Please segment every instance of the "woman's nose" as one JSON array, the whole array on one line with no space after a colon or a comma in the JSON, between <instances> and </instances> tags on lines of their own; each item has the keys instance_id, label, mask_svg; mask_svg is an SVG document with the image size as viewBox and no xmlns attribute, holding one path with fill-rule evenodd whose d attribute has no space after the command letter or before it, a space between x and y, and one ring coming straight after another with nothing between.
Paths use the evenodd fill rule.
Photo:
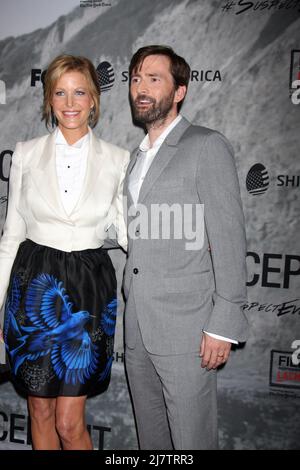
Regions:
<instances>
[{"instance_id":1,"label":"woman's nose","mask_svg":"<svg viewBox=\"0 0 300 470\"><path fill-rule=\"evenodd\" d=\"M74 101L73 95L72 93L68 93L66 97L67 102L67 106L70 107L74 106L73 105L73 101Z\"/></svg>"}]
</instances>

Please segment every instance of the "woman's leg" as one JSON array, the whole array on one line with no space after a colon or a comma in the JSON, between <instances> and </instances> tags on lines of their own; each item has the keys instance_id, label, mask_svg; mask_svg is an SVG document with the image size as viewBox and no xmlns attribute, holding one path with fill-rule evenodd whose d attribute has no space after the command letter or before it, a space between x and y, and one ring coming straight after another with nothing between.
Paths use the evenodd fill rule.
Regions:
<instances>
[{"instance_id":1,"label":"woman's leg","mask_svg":"<svg viewBox=\"0 0 300 470\"><path fill-rule=\"evenodd\" d=\"M31 422L32 445L34 450L58 450L61 448L59 438L56 430L55 421L56 398L46 398L30 396L28 398L28 406Z\"/></svg>"},{"instance_id":2,"label":"woman's leg","mask_svg":"<svg viewBox=\"0 0 300 470\"><path fill-rule=\"evenodd\" d=\"M56 428L62 443L63 450L92 450L93 448L92 442L85 423L85 410L86 396L82 396L78 397L57 397L56 408Z\"/></svg>"}]
</instances>

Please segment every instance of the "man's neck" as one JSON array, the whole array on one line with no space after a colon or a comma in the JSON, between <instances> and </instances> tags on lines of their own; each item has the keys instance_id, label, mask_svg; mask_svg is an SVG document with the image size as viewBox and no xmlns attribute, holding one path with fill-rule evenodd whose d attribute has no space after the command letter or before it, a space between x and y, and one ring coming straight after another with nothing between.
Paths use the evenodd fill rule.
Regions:
<instances>
[{"instance_id":1,"label":"man's neck","mask_svg":"<svg viewBox=\"0 0 300 470\"><path fill-rule=\"evenodd\" d=\"M158 120L146 126L148 132L150 147L151 148L156 140L164 131L174 120L178 115L177 111L176 113L169 114L166 118Z\"/></svg>"}]
</instances>

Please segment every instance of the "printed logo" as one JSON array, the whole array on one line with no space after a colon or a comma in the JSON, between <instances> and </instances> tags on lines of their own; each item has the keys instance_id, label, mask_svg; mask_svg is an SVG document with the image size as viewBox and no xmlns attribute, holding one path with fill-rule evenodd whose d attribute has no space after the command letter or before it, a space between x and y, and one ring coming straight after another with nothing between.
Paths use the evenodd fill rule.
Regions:
<instances>
[{"instance_id":1,"label":"printed logo","mask_svg":"<svg viewBox=\"0 0 300 470\"><path fill-rule=\"evenodd\" d=\"M111 3L109 3L97 0L81 0L80 3L80 7L90 7L94 8L99 7L111 7Z\"/></svg>"},{"instance_id":2,"label":"printed logo","mask_svg":"<svg viewBox=\"0 0 300 470\"><path fill-rule=\"evenodd\" d=\"M100 89L101 92L106 92L110 90L113 86L115 80L115 76L114 71L112 66L109 62L105 61L99 64L96 70L97 72Z\"/></svg>"},{"instance_id":3,"label":"printed logo","mask_svg":"<svg viewBox=\"0 0 300 470\"><path fill-rule=\"evenodd\" d=\"M96 68L97 75L100 88L100 91L103 92L109 91L112 87L115 81L115 76L113 68L111 64L106 61L102 61ZM39 68L31 69L31 87L35 87L38 82L44 83L44 79L46 71Z\"/></svg>"},{"instance_id":4,"label":"printed logo","mask_svg":"<svg viewBox=\"0 0 300 470\"><path fill-rule=\"evenodd\" d=\"M300 317L300 298L290 300L279 303L269 303L249 302L243 305L242 307L244 311L255 313L260 312L269 313L274 313L278 317L284 316L299 315Z\"/></svg>"},{"instance_id":5,"label":"printed logo","mask_svg":"<svg viewBox=\"0 0 300 470\"><path fill-rule=\"evenodd\" d=\"M265 253L261 255L255 252L249 251L247 254L248 279L247 286L261 285L261 287L274 288L280 288L289 289L291 282L294 286L298 281L298 277L294 277L300 275L300 255L295 255L275 253ZM280 312L282 312L286 309L284 307Z\"/></svg>"},{"instance_id":6,"label":"printed logo","mask_svg":"<svg viewBox=\"0 0 300 470\"><path fill-rule=\"evenodd\" d=\"M42 69L38 68L31 70L31 79L30 84L31 82L31 87L35 87L37 82L42 82L43 85L44 83L44 79L46 72L46 70L42 71Z\"/></svg>"},{"instance_id":7,"label":"printed logo","mask_svg":"<svg viewBox=\"0 0 300 470\"><path fill-rule=\"evenodd\" d=\"M288 390L294 392L300 395L300 364L294 364L293 359L293 352L289 351L285 351L271 350L270 369L270 374L269 383L270 387L280 390L284 391Z\"/></svg>"},{"instance_id":8,"label":"printed logo","mask_svg":"<svg viewBox=\"0 0 300 470\"><path fill-rule=\"evenodd\" d=\"M283 10L291 10L291 9L299 11L299 0L274 0L250 1L241 0L237 1L233 1L229 0L231 1L227 1L221 5L222 12L235 12L235 16L241 14L247 11L258 12L266 10L270 11Z\"/></svg>"},{"instance_id":9,"label":"printed logo","mask_svg":"<svg viewBox=\"0 0 300 470\"><path fill-rule=\"evenodd\" d=\"M24 448L26 451L32 444L31 433L30 418L26 415L15 413L8 414L7 409L0 409L0 442L4 442L13 447L11 444L18 444L18 448L16 445L16 450ZM112 430L110 427L97 425L96 423L87 423L87 429L95 446L95 450L102 450L107 447L106 439Z\"/></svg>"},{"instance_id":10,"label":"printed logo","mask_svg":"<svg viewBox=\"0 0 300 470\"><path fill-rule=\"evenodd\" d=\"M249 193L253 195L259 195L264 194L267 190L269 186L269 177L268 172L264 165L258 163L253 165L249 171L246 178L246 186Z\"/></svg>"},{"instance_id":11,"label":"printed logo","mask_svg":"<svg viewBox=\"0 0 300 470\"><path fill-rule=\"evenodd\" d=\"M219 70L212 70L210 69L206 70L202 70L192 69L190 75L190 81L193 82L214 82L216 81L221 82L222 80L221 71ZM129 70L122 71L122 82L128 82L129 80L129 72Z\"/></svg>"},{"instance_id":12,"label":"printed logo","mask_svg":"<svg viewBox=\"0 0 300 470\"><path fill-rule=\"evenodd\" d=\"M257 163L251 167L247 175L246 180L246 186L249 193L253 195L259 195L264 194L267 190L269 186L270 182L269 178L269 174L265 166L259 163ZM275 181L277 187L286 188L296 188L300 187L300 175L294 174L279 174L274 176L273 181ZM299 99L300 97L300 87L299 89Z\"/></svg>"}]
</instances>

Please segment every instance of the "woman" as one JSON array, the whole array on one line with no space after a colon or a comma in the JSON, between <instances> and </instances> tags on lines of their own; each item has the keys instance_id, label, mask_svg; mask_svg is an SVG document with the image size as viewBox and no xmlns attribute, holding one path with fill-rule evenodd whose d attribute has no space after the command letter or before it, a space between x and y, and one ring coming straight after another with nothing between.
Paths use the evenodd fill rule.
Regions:
<instances>
[{"instance_id":1,"label":"woman","mask_svg":"<svg viewBox=\"0 0 300 470\"><path fill-rule=\"evenodd\" d=\"M99 89L96 71L87 58L63 55L56 58L49 66L45 78L43 116L49 129L50 124L55 128L54 133L26 142L18 143L12 160L8 209L3 235L0 244L0 307L7 292L3 332L15 386L27 394L34 449L92 449L91 439L86 429L84 414L86 397L105 391L108 386L112 361L114 332L116 317L116 277L109 257L102 247L109 226L115 224L119 245L126 247L126 233L122 210L122 185L129 158L128 152L96 138L90 128L96 125L99 115Z\"/></svg>"}]
</instances>

